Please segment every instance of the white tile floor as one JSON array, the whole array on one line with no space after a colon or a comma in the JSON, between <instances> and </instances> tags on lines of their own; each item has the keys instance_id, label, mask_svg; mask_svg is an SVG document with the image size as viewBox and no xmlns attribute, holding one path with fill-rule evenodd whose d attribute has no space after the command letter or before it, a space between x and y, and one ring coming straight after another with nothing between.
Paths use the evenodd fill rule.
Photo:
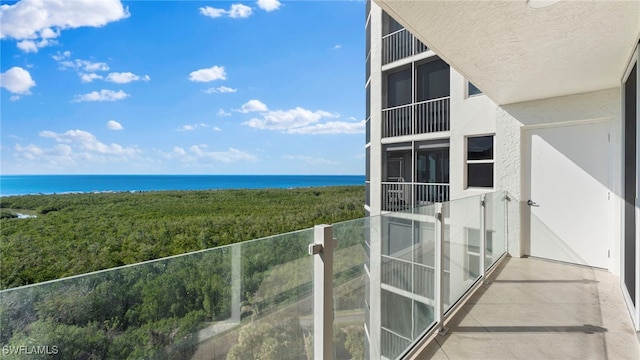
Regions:
<instances>
[{"instance_id":1,"label":"white tile floor","mask_svg":"<svg viewBox=\"0 0 640 360\"><path fill-rule=\"evenodd\" d=\"M489 280L489 284L481 287L446 326L450 329L448 335L438 336L417 359L519 359L539 359L586 360L590 359L625 360L640 360L640 341L634 330L620 291L619 278L607 271L531 258L506 258Z\"/></svg>"}]
</instances>

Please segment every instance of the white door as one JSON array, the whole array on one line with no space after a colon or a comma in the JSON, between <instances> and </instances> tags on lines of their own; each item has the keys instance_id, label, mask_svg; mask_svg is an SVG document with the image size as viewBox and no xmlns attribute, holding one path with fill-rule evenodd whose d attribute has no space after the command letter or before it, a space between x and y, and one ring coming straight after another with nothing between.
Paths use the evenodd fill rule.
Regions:
<instances>
[{"instance_id":1,"label":"white door","mask_svg":"<svg viewBox=\"0 0 640 360\"><path fill-rule=\"evenodd\" d=\"M527 130L525 134L529 147L528 157L530 186L530 197L528 203L530 211L530 255L543 258L604 268L608 268L609 159L608 122Z\"/></svg>"}]
</instances>

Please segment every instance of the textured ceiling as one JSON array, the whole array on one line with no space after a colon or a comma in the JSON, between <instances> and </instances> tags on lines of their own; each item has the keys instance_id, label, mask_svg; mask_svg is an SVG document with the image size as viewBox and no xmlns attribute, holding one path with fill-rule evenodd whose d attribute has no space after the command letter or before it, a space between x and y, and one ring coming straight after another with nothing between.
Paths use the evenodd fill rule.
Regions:
<instances>
[{"instance_id":1,"label":"textured ceiling","mask_svg":"<svg viewBox=\"0 0 640 360\"><path fill-rule=\"evenodd\" d=\"M411 31L453 67L471 81L497 103L505 104L618 87L627 64L640 37L640 0L628 1L582 1L564 0L543 9L531 9L524 0L488 1L375 0L382 8Z\"/></svg>"}]
</instances>

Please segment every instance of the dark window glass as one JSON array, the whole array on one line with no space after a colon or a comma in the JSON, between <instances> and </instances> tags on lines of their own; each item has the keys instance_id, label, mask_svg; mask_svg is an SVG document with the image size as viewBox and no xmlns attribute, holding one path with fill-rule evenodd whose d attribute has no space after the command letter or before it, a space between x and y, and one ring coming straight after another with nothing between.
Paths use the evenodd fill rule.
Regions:
<instances>
[{"instance_id":1,"label":"dark window glass","mask_svg":"<svg viewBox=\"0 0 640 360\"><path fill-rule=\"evenodd\" d=\"M421 150L417 152L417 181L420 183L449 183L449 148L438 148L436 149Z\"/></svg>"},{"instance_id":2,"label":"dark window glass","mask_svg":"<svg viewBox=\"0 0 640 360\"><path fill-rule=\"evenodd\" d=\"M470 82L468 82L468 96L472 96L475 95L483 93L474 85Z\"/></svg>"},{"instance_id":3,"label":"dark window glass","mask_svg":"<svg viewBox=\"0 0 640 360\"><path fill-rule=\"evenodd\" d=\"M387 98L386 107L393 107L408 104L412 102L411 76L411 68L393 73L387 75Z\"/></svg>"},{"instance_id":4,"label":"dark window glass","mask_svg":"<svg viewBox=\"0 0 640 360\"><path fill-rule=\"evenodd\" d=\"M483 136L481 137L472 137L468 138L467 156L467 160L493 160L493 136Z\"/></svg>"},{"instance_id":5,"label":"dark window glass","mask_svg":"<svg viewBox=\"0 0 640 360\"><path fill-rule=\"evenodd\" d=\"M383 36L386 35L393 33L404 28L403 26L385 12L383 12Z\"/></svg>"},{"instance_id":6,"label":"dark window glass","mask_svg":"<svg viewBox=\"0 0 640 360\"><path fill-rule=\"evenodd\" d=\"M637 76L637 70L638 66L636 62L624 86L624 142L625 146L624 153L624 177L625 181L624 192L624 197L625 203L624 207L625 227L624 233L625 239L624 243L625 265L624 273L625 285L630 295L632 303L637 306L636 291L636 256L636 215L635 198L639 195L636 190L637 171L636 167L638 152L638 146L636 137L638 124L637 113L637 93L638 89Z\"/></svg>"},{"instance_id":7,"label":"dark window glass","mask_svg":"<svg viewBox=\"0 0 640 360\"><path fill-rule=\"evenodd\" d=\"M371 31L370 22L368 22L366 26L366 34L365 32L366 39L365 57L369 56L371 48Z\"/></svg>"},{"instance_id":8,"label":"dark window glass","mask_svg":"<svg viewBox=\"0 0 640 360\"><path fill-rule=\"evenodd\" d=\"M366 111L365 118L370 118L371 97L370 85L370 84L366 86L366 96L365 103L366 101L366 106L365 113Z\"/></svg>"},{"instance_id":9,"label":"dark window glass","mask_svg":"<svg viewBox=\"0 0 640 360\"><path fill-rule=\"evenodd\" d=\"M365 11L365 19L368 18L370 12L371 6L371 0L367 0L366 2Z\"/></svg>"},{"instance_id":10,"label":"dark window glass","mask_svg":"<svg viewBox=\"0 0 640 360\"><path fill-rule=\"evenodd\" d=\"M417 101L424 101L449 96L450 94L450 82L449 65L439 59L437 60L428 62L417 66L416 79Z\"/></svg>"},{"instance_id":11,"label":"dark window glass","mask_svg":"<svg viewBox=\"0 0 640 360\"><path fill-rule=\"evenodd\" d=\"M366 150L366 181L370 181L370 147L367 147Z\"/></svg>"},{"instance_id":12,"label":"dark window glass","mask_svg":"<svg viewBox=\"0 0 640 360\"><path fill-rule=\"evenodd\" d=\"M493 163L470 163L467 168L468 174L468 187L493 187Z\"/></svg>"}]
</instances>

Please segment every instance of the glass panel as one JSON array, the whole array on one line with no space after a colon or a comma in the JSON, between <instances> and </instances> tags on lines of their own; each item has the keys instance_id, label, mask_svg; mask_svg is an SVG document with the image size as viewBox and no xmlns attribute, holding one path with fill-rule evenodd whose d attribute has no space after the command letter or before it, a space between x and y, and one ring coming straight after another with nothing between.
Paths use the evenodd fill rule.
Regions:
<instances>
[{"instance_id":1,"label":"glass panel","mask_svg":"<svg viewBox=\"0 0 640 360\"><path fill-rule=\"evenodd\" d=\"M364 270L368 259L366 242L370 231L369 225L371 218L365 218L336 224L333 226L334 236L338 244L334 257L333 281L334 289L334 345L335 357L339 359L363 359L365 350L365 337L364 324L368 322L365 308L367 303L365 300L369 295L368 283L369 279Z\"/></svg>"},{"instance_id":2,"label":"glass panel","mask_svg":"<svg viewBox=\"0 0 640 360\"><path fill-rule=\"evenodd\" d=\"M1 344L9 346L41 346L57 352L63 358L154 358L163 359L201 357L208 358L245 359L255 355L260 358L305 358L313 323L312 258L307 252L308 245L313 242L313 229L302 231L116 269L19 288L0 291Z\"/></svg>"},{"instance_id":3,"label":"glass panel","mask_svg":"<svg viewBox=\"0 0 640 360\"><path fill-rule=\"evenodd\" d=\"M493 187L493 163L471 163L467 165L468 179L468 187L486 187L490 188Z\"/></svg>"},{"instance_id":4,"label":"glass panel","mask_svg":"<svg viewBox=\"0 0 640 360\"><path fill-rule=\"evenodd\" d=\"M439 59L437 60L421 64L417 66L416 79L417 102L445 97L450 96L450 85L449 66L443 60Z\"/></svg>"},{"instance_id":5,"label":"glass panel","mask_svg":"<svg viewBox=\"0 0 640 360\"><path fill-rule=\"evenodd\" d=\"M475 85L470 82L468 82L468 96L479 95L477 94L482 94L482 93Z\"/></svg>"},{"instance_id":6,"label":"glass panel","mask_svg":"<svg viewBox=\"0 0 640 360\"><path fill-rule=\"evenodd\" d=\"M419 150L416 155L417 179L418 182L423 183L449 183L449 147L444 148L438 148L423 150Z\"/></svg>"},{"instance_id":7,"label":"glass panel","mask_svg":"<svg viewBox=\"0 0 640 360\"><path fill-rule=\"evenodd\" d=\"M412 102L411 68L388 74L387 77L387 90L386 107L388 108L408 104Z\"/></svg>"},{"instance_id":8,"label":"glass panel","mask_svg":"<svg viewBox=\"0 0 640 360\"><path fill-rule=\"evenodd\" d=\"M449 284L449 294L445 294L445 311L463 295L475 281L480 271L478 254L469 252L467 242L467 235L468 229L480 229L481 211L480 198L476 196L474 197L466 198L453 201L443 204L443 213L445 221L449 226L449 233L445 233L445 253L444 255L445 279Z\"/></svg>"},{"instance_id":9,"label":"glass panel","mask_svg":"<svg viewBox=\"0 0 640 360\"><path fill-rule=\"evenodd\" d=\"M489 269L507 249L506 242L506 193L502 192L485 194L485 203L486 213L485 220L487 237L486 238L485 269Z\"/></svg>"}]
</instances>

